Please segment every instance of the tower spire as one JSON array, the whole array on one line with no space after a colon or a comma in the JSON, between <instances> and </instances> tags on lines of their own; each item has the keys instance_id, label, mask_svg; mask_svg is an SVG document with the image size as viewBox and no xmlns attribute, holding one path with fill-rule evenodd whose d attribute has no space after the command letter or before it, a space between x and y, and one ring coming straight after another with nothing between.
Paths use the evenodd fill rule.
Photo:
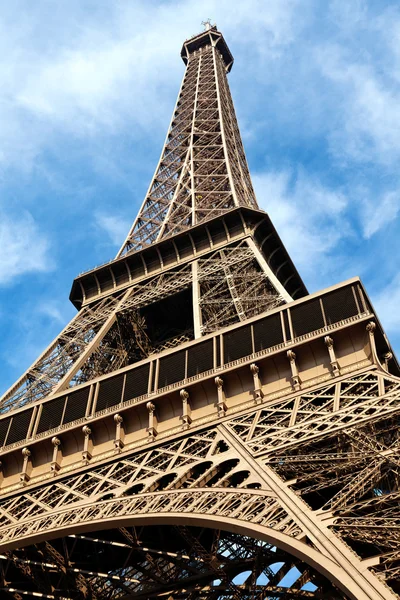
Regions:
<instances>
[{"instance_id":1,"label":"tower spire","mask_svg":"<svg viewBox=\"0 0 400 600\"><path fill-rule=\"evenodd\" d=\"M128 235L117 256L121 256L181 232L188 228L213 218L235 207L244 206L258 209L250 177L226 75L232 67L233 57L221 33L209 20L202 23L206 30L184 42L181 53L186 69L160 160L139 213Z\"/></svg>"},{"instance_id":2,"label":"tower spire","mask_svg":"<svg viewBox=\"0 0 400 600\"><path fill-rule=\"evenodd\" d=\"M212 25L211 23L211 19L209 18L206 20L201 22L203 23L201 23L204 27L204 31L207 31L214 27L216 30L217 28L216 24Z\"/></svg>"}]
</instances>

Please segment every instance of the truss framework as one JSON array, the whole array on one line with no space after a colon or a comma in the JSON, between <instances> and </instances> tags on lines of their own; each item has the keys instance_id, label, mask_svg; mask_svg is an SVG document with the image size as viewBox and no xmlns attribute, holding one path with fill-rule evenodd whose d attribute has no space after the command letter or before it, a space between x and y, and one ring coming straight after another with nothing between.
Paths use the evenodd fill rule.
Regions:
<instances>
[{"instance_id":1,"label":"truss framework","mask_svg":"<svg viewBox=\"0 0 400 600\"><path fill-rule=\"evenodd\" d=\"M177 527L123 528L94 535L72 535L51 543L38 544L26 550L8 553L0 558L3 575L3 589L12 597L16 597L7 585L7 576L20 576L28 587L30 580L39 581L43 597L50 598L49 590L63 589L64 599L95 598L99 600L107 600L111 598L129 598L148 599L161 597L190 600L275 598L279 599L304 598L342 600L346 597L314 570L297 559L267 543L216 529L212 530L182 526ZM85 564L85 555L97 555L97 571L90 571ZM108 564L108 573L100 572L106 559Z\"/></svg>"},{"instance_id":2,"label":"truss framework","mask_svg":"<svg viewBox=\"0 0 400 600\"><path fill-rule=\"evenodd\" d=\"M215 535L231 523L254 526L264 533L275 553L292 544L291 559L286 558L277 570L283 578L295 564L300 574L289 589L281 590L269 556L268 572L256 566L260 542L240 535L235 543L245 543L252 553L246 583L235 584L230 567L224 567L225 578L216 586L215 560L202 556L203 568L208 572L203 583L191 581L192 587L179 588L181 580L171 583L170 595L207 598L322 597L343 598L342 594L308 567L306 555L314 550L333 561L339 571L338 552L355 580L366 574L360 558L367 561L374 557L370 568L380 579L396 589L400 564L397 529L399 525L398 508L398 420L400 397L400 381L372 370L298 396L289 402L284 399L228 420L222 425L182 435L148 449L110 460L105 465L89 466L80 473L29 489L0 502L0 546L8 551L5 560L11 561L14 568L34 569L38 546L28 545L36 540L57 538L56 547L63 543L57 534L80 536L79 530L96 529L106 522L115 528L110 532L88 536L100 544L120 543L117 522L145 524L159 517L180 514L185 527L198 526L204 515L203 526L213 527ZM98 566L81 564L75 572L81 577L80 584L95 593L93 579L120 589L115 597L125 598L127 586L134 585L133 597L146 597L142 584L143 573L136 564L135 571L106 574ZM181 548L178 559L188 562L184 569L178 569L179 577L190 577L194 559L183 558ZM383 595L366 594L365 598L392 598L390 587L383 587ZM146 576L151 572L152 586L157 575L156 566L146 563ZM257 582L263 572L271 588L260 588ZM300 546L304 559L292 563ZM162 586L154 587L154 597L160 597ZM192 539L190 547L199 555L198 547ZM302 589L307 582L314 583L312 589ZM370 409L375 406L382 408L377 413ZM66 567L66 573L72 576L71 567ZM11 550L22 545L25 550ZM180 535L188 539L184 530Z\"/></svg>"},{"instance_id":3,"label":"truss framework","mask_svg":"<svg viewBox=\"0 0 400 600\"><path fill-rule=\"evenodd\" d=\"M243 206L258 208L252 185L226 76L226 67L222 55L211 37L208 43L190 54L186 71L160 161L139 214L118 256L139 250L150 244L178 233L192 226L217 216L234 207Z\"/></svg>"},{"instance_id":4,"label":"truss framework","mask_svg":"<svg viewBox=\"0 0 400 600\"><path fill-rule=\"evenodd\" d=\"M388 600L400 593L399 436L400 380L383 369L377 357L373 321L367 325L371 340L359 363L353 346L353 363L343 370L326 330L331 323L352 328L355 312L335 321L335 307L329 306L329 292L325 305L319 297L311 299L318 311L299 305L292 314L318 314L318 335L325 335L324 374L313 380L311 391L303 389L294 351L289 349L276 360L276 390L267 401L257 363L241 371L240 359L228 366L245 401L229 413L223 377L215 376L215 419L203 416L192 424L188 391L174 386L180 402L179 426L165 431L157 443L156 412L165 396L141 405L148 420L144 425L139 414L129 425L144 435L125 449L121 436L121 414L104 415L103 431L112 425L119 436L105 442L97 422L98 446L110 442L111 449L92 458L90 447L92 431L85 420L83 448L70 425L52 438L53 455L38 440L35 450L11 448L0 474L13 482L0 492L0 588L4 596L19 600L28 597L69 600L155 598L177 600L312 598L363 600ZM0 411L12 410L111 372L186 341L242 321L291 300L269 267L277 246L266 260L245 227L242 241L227 237L215 247L209 229L207 251L192 242L191 262L179 264L180 254L175 251L176 265L151 276L151 256L144 264L145 275L123 291L105 289L109 295L86 305L24 375L0 400ZM118 256L129 256L154 243L172 236L239 206L257 208L226 77L231 64L230 52L215 26L185 43L187 68L161 158L142 208ZM289 318L291 307L276 316L286 345L285 331L314 353L308 330ZM368 318L363 298L352 286L344 297L357 308L357 317ZM54 459L64 441L72 458L65 469ZM224 335L212 338L216 356L223 353ZM39 475L30 480L26 467L36 459ZM255 334L252 326L247 329L253 349Z\"/></svg>"},{"instance_id":5,"label":"truss framework","mask_svg":"<svg viewBox=\"0 0 400 600\"><path fill-rule=\"evenodd\" d=\"M197 319L199 335L209 333L281 305L285 301L264 272L248 242L244 240L238 244L233 243L194 262L196 270L191 263L164 272L117 294L106 297L83 308L42 355L0 400L0 411L5 412L39 400L71 386L85 382L133 363L152 354L177 345L194 337L195 324ZM146 322L140 310L186 290L192 291L194 287L199 289L196 301L189 308L192 327L178 332L172 329L159 341L149 339Z\"/></svg>"}]
</instances>

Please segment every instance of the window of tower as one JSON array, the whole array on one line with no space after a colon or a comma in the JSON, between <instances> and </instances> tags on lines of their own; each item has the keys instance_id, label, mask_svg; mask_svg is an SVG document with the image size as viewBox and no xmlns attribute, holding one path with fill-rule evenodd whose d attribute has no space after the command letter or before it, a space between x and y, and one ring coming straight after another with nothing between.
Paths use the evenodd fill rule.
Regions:
<instances>
[{"instance_id":1,"label":"window of tower","mask_svg":"<svg viewBox=\"0 0 400 600\"><path fill-rule=\"evenodd\" d=\"M141 308L140 313L145 322L146 332L152 347L156 350L161 350L164 348L173 347L183 342L194 338L193 306L192 299L192 289L190 285L190 288Z\"/></svg>"}]
</instances>

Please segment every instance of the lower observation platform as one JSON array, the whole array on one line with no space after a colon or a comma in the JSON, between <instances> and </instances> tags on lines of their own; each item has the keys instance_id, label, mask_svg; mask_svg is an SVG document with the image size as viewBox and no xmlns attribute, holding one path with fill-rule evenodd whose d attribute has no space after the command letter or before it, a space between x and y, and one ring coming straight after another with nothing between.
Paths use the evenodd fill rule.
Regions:
<instances>
[{"instance_id":1,"label":"lower observation platform","mask_svg":"<svg viewBox=\"0 0 400 600\"><path fill-rule=\"evenodd\" d=\"M153 439L168 436L188 426L192 428L241 411L258 401L271 402L309 390L342 375L377 367L395 375L399 375L399 368L359 278L343 283L222 330L152 356L147 359L46 398L21 409L9 412L0 419L0 444L2 449L3 477L0 492L16 491L24 481L54 477L43 457L48 454L53 436L58 435L63 439L63 457L54 461L54 469L61 474L88 459L100 460L114 454L115 449L140 447ZM29 471L23 472L21 451L28 445L32 454ZM88 423L92 432L90 451L86 448L82 431Z\"/></svg>"},{"instance_id":2,"label":"lower observation platform","mask_svg":"<svg viewBox=\"0 0 400 600\"><path fill-rule=\"evenodd\" d=\"M185 265L233 242L237 243L247 238L251 237L260 250L272 272L286 291L294 300L307 295L307 290L267 213L247 208L237 208L226 212L222 215L193 227L177 235L154 244L145 249L131 253L82 274L74 280L69 300L79 309L84 305L159 275L166 271Z\"/></svg>"}]
</instances>

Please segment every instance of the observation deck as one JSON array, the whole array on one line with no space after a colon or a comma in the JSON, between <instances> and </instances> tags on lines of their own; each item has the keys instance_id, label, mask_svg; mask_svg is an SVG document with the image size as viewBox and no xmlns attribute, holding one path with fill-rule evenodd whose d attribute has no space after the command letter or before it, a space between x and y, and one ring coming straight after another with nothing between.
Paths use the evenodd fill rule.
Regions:
<instances>
[{"instance_id":1,"label":"observation deck","mask_svg":"<svg viewBox=\"0 0 400 600\"><path fill-rule=\"evenodd\" d=\"M214 45L219 51L223 57L227 72L230 72L234 61L234 59L222 34L214 26L205 31L185 41L181 51L181 56L184 63L187 64L190 55L197 50L208 45Z\"/></svg>"}]
</instances>

